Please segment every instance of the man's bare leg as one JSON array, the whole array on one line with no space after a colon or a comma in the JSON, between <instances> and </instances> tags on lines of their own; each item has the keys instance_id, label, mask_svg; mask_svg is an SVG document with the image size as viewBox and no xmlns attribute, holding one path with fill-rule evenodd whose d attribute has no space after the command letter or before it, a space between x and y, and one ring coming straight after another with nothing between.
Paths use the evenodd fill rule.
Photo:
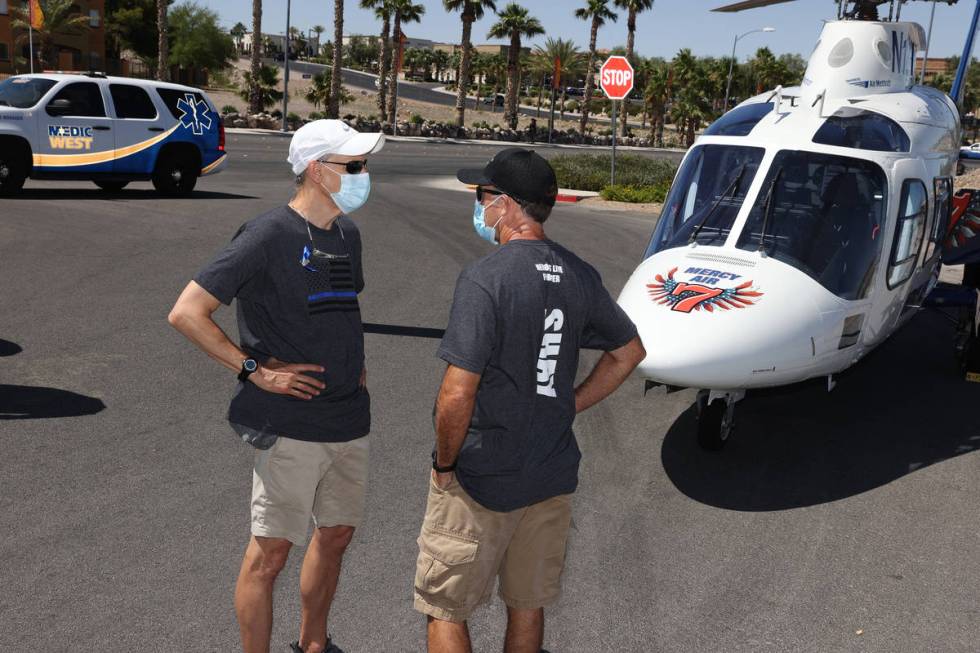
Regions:
<instances>
[{"instance_id":1,"label":"man's bare leg","mask_svg":"<svg viewBox=\"0 0 980 653\"><path fill-rule=\"evenodd\" d=\"M291 544L288 540L252 536L246 549L236 587L235 596L235 606L244 653L269 653L273 614L273 588L275 580L286 563Z\"/></svg>"},{"instance_id":2,"label":"man's bare leg","mask_svg":"<svg viewBox=\"0 0 980 653\"><path fill-rule=\"evenodd\" d=\"M428 649L428 653L472 653L468 628L466 622L457 623L436 619L430 616L427 621Z\"/></svg>"},{"instance_id":3,"label":"man's bare leg","mask_svg":"<svg viewBox=\"0 0 980 653\"><path fill-rule=\"evenodd\" d=\"M504 648L504 653L539 653L543 647L544 624L544 612L543 608L527 610L518 610L507 607L508 622Z\"/></svg>"},{"instance_id":4,"label":"man's bare leg","mask_svg":"<svg viewBox=\"0 0 980 653\"><path fill-rule=\"evenodd\" d=\"M327 622L330 608L337 588L343 555L354 534L354 527L346 526L316 528L303 562L300 583L302 611L299 644L305 653L321 653L326 646L327 636Z\"/></svg>"}]
</instances>

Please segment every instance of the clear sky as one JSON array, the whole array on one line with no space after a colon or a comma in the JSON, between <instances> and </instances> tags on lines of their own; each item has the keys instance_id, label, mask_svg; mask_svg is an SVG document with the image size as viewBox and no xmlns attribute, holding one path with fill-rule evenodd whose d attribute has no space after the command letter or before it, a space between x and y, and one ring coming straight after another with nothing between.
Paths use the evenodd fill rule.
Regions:
<instances>
[{"instance_id":1,"label":"clear sky","mask_svg":"<svg viewBox=\"0 0 980 653\"><path fill-rule=\"evenodd\" d=\"M637 30L637 51L644 56L672 57L680 48L688 47L698 56L728 56L735 35L766 26L775 27L775 32L749 35L738 43L737 56L743 60L764 44L777 54L797 53L807 57L818 37L823 21L836 18L836 4L831 0L798 0L786 4L734 13L712 13L710 9L728 3L724 0L655 0L654 9L639 16ZM585 51L588 45L589 24L574 17L574 10L585 4L583 0L522 0L520 4L541 21L548 36L571 38ZM937 4L930 56L942 57L960 54L975 4L967 0L950 7L943 2ZM461 27L459 15L446 13L440 0L420 0L427 10L422 22L406 26L404 30L409 36L447 42L459 42ZM318 23L328 29L323 38L333 37L333 2L329 0L291 0L291 24L304 30ZM216 12L227 28L239 21L251 27L251 3L247 0L196 0ZM358 0L345 0L345 34L373 34L380 31L380 25L370 12L359 8ZM285 26L286 0L263 0L263 31L283 33ZM619 20L600 29L598 43L600 49L626 44L626 16L622 15ZM931 2L913 1L905 5L901 18L919 23L928 30ZM474 43L494 43L485 36L495 17L488 15L473 26ZM530 44L542 43L545 37L537 37ZM507 0L497 0L498 10Z\"/></svg>"}]
</instances>

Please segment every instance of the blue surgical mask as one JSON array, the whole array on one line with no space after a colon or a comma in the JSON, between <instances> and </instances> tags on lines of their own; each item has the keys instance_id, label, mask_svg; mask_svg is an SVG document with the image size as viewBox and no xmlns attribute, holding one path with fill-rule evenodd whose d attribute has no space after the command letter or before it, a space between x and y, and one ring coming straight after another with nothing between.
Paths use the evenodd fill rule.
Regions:
<instances>
[{"instance_id":1,"label":"blue surgical mask","mask_svg":"<svg viewBox=\"0 0 980 653\"><path fill-rule=\"evenodd\" d=\"M503 216L497 222L493 227L486 225L485 220L485 210L490 207L484 207L480 201L476 200L475 203L473 218L473 225L476 232L481 238L495 244L499 244L496 234L496 228ZM491 206L499 199L499 197L489 204Z\"/></svg>"},{"instance_id":2,"label":"blue surgical mask","mask_svg":"<svg viewBox=\"0 0 980 653\"><path fill-rule=\"evenodd\" d=\"M344 214L349 214L363 206L366 202L370 193L370 175L366 171L355 175L338 173L328 168L324 168L338 175L341 181L341 189L335 193L330 192L331 199Z\"/></svg>"}]
</instances>

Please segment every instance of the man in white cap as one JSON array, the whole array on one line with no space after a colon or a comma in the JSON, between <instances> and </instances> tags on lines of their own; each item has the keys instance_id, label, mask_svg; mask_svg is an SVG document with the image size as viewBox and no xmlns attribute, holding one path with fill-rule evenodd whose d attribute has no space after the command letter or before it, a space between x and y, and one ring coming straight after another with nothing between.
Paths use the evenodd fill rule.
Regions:
<instances>
[{"instance_id":1,"label":"man in white cap","mask_svg":"<svg viewBox=\"0 0 980 653\"><path fill-rule=\"evenodd\" d=\"M370 413L358 295L363 287L360 232L348 215L363 205L371 191L366 157L383 148L383 134L361 134L339 120L318 120L300 128L291 139L288 160L296 177L297 191L291 201L242 225L229 244L186 286L169 316L170 324L238 377L239 382L227 415L234 431L256 448L251 505L251 534L236 587L235 602L244 653L268 653L271 635L273 586L293 544L306 545L311 516L316 527L303 561L300 581L302 612L299 639L289 649L301 653L339 653L327 635L327 618L338 581L342 557L362 517L368 469ZM211 318L221 303L228 304L236 298L240 344L233 343Z\"/></svg>"}]
</instances>

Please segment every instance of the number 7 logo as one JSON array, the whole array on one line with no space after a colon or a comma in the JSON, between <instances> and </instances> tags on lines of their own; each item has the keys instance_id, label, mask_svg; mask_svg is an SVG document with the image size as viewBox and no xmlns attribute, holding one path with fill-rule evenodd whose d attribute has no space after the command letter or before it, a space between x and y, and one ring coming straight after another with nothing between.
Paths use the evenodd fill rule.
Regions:
<instances>
[{"instance_id":1,"label":"number 7 logo","mask_svg":"<svg viewBox=\"0 0 980 653\"><path fill-rule=\"evenodd\" d=\"M723 289L707 287L702 285L679 282L670 295L681 298L673 304L672 310L686 313L690 313L693 309L702 303L717 297L723 293ZM684 293L695 293L684 298Z\"/></svg>"}]
</instances>

